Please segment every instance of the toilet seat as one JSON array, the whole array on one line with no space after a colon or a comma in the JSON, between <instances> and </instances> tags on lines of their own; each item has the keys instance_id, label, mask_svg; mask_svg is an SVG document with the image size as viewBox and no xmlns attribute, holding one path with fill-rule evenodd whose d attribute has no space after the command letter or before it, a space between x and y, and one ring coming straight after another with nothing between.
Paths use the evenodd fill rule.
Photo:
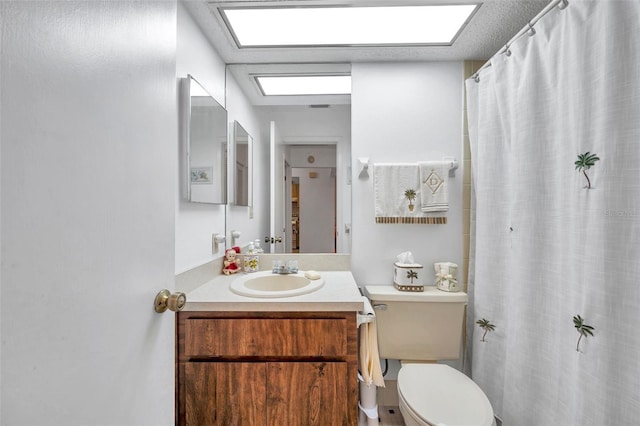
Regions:
<instances>
[{"instance_id":1,"label":"toilet seat","mask_svg":"<svg viewBox=\"0 0 640 426\"><path fill-rule=\"evenodd\" d=\"M492 407L486 396L478 386L467 376L455 369L443 364L406 364L400 370L398 376L398 393L401 411L405 417L406 424L411 424L409 417L416 425L435 426L441 425L452 426L490 426L495 424Z\"/></svg>"}]
</instances>

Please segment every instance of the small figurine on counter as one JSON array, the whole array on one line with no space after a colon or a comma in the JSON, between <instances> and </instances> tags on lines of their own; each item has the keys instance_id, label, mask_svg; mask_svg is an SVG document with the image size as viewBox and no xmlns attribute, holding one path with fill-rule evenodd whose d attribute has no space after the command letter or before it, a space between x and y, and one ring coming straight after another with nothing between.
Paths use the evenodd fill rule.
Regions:
<instances>
[{"instance_id":1,"label":"small figurine on counter","mask_svg":"<svg viewBox=\"0 0 640 426\"><path fill-rule=\"evenodd\" d=\"M223 263L223 268L222 270L223 274L228 275L236 273L240 270L240 260L236 258L236 255L241 252L239 247L234 247L229 249L225 253L225 257Z\"/></svg>"}]
</instances>

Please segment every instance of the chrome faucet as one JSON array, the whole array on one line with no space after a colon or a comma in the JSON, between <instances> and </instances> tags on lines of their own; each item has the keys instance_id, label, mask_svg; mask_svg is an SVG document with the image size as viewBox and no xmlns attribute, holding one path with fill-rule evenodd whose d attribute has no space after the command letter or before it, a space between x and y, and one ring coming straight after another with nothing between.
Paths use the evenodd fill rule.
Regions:
<instances>
[{"instance_id":1,"label":"chrome faucet","mask_svg":"<svg viewBox=\"0 0 640 426\"><path fill-rule=\"evenodd\" d=\"M285 275L290 274L295 274L299 271L297 261L289 261L287 265L282 260L277 260L273 262L273 266L272 273L277 274Z\"/></svg>"}]
</instances>

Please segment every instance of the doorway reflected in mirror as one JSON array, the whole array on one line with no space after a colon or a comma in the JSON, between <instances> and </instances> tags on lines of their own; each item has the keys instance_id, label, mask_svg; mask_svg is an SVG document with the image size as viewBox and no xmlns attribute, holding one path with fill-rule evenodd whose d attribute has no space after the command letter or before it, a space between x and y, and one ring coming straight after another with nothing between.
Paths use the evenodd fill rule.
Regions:
<instances>
[{"instance_id":1,"label":"doorway reflected in mirror","mask_svg":"<svg viewBox=\"0 0 640 426\"><path fill-rule=\"evenodd\" d=\"M290 199L291 241L291 253L336 253L336 171L335 167L298 168L294 167L291 171L291 195Z\"/></svg>"}]
</instances>

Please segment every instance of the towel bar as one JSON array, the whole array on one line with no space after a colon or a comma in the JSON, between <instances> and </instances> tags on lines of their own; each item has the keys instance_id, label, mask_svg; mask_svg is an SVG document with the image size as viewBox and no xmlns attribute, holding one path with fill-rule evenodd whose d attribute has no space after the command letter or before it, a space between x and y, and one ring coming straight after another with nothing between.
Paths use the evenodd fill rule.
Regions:
<instances>
[{"instance_id":1,"label":"towel bar","mask_svg":"<svg viewBox=\"0 0 640 426\"><path fill-rule=\"evenodd\" d=\"M363 301L365 305L363 311L357 314L357 327L359 328L362 324L366 323L370 323L375 321L375 313L372 306L370 302L366 296L362 296Z\"/></svg>"},{"instance_id":2,"label":"towel bar","mask_svg":"<svg viewBox=\"0 0 640 426\"><path fill-rule=\"evenodd\" d=\"M459 165L458 160L454 157L443 157L441 161L449 163L449 172L453 172L458 169ZM370 162L369 157L365 157L361 158L357 158L360 165L361 174L367 175ZM408 164L407 162L402 164Z\"/></svg>"},{"instance_id":3,"label":"towel bar","mask_svg":"<svg viewBox=\"0 0 640 426\"><path fill-rule=\"evenodd\" d=\"M359 328L362 324L366 323L370 323L374 321L375 321L375 315L367 314L362 314L358 313L357 318L357 327Z\"/></svg>"}]
</instances>

